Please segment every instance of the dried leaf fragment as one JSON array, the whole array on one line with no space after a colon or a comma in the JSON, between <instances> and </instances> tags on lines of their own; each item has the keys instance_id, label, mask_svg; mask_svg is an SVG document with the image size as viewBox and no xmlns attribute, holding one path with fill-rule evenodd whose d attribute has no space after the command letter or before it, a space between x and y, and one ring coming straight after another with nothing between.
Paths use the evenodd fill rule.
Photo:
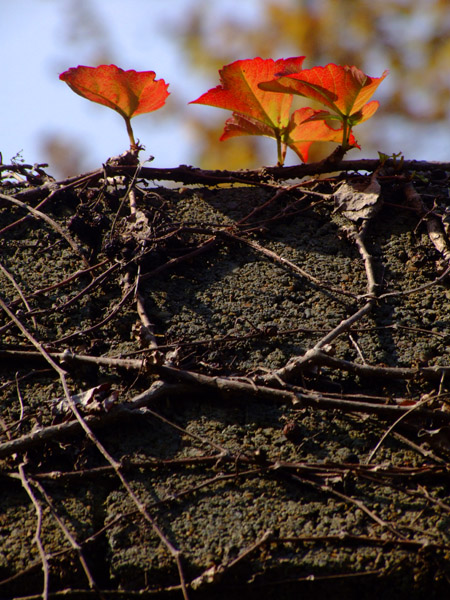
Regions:
<instances>
[{"instance_id":1,"label":"dried leaf fragment","mask_svg":"<svg viewBox=\"0 0 450 600\"><path fill-rule=\"evenodd\" d=\"M334 194L335 207L339 210L350 220L355 222L359 220L367 220L373 217L381 207L382 203L382 199L380 195L380 185L374 175L369 184L365 187L355 183L343 183Z\"/></svg>"},{"instance_id":2,"label":"dried leaf fragment","mask_svg":"<svg viewBox=\"0 0 450 600\"><path fill-rule=\"evenodd\" d=\"M105 383L71 396L71 399L78 408L85 414L105 413L109 412L118 399L118 392L115 390L111 390L111 384ZM55 417L67 417L72 414L71 407L66 397L52 400L52 411Z\"/></svg>"}]
</instances>

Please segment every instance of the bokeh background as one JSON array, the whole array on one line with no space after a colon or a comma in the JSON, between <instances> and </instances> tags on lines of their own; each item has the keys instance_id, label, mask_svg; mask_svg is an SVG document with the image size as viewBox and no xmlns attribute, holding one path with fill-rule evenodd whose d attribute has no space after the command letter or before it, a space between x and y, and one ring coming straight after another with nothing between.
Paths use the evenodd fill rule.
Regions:
<instances>
[{"instance_id":1,"label":"bokeh background","mask_svg":"<svg viewBox=\"0 0 450 600\"><path fill-rule=\"evenodd\" d=\"M13 159L30 163L49 162L49 172L58 178L98 168L105 160L126 150L129 142L121 116L76 95L58 77L61 72L78 65L115 64L123 69L153 70L170 85L171 95L162 110L133 119L134 132L146 149L141 158L154 157L153 166L166 167L189 164L206 168L242 168L276 164L275 141L246 136L219 143L225 119L231 115L228 111L187 103L219 83L218 69L234 60L259 56L272 59L306 55L305 68L330 63L356 65L369 75L380 76L386 67L391 73L375 94L381 105L374 118L354 129L362 150L352 150L348 157L375 158L378 152L403 154L406 158L450 161L450 0L13 0L0 0L0 150L5 165ZM314 161L329 153L330 149L316 144L309 158ZM298 158L288 151L286 164L297 164Z\"/></svg>"}]
</instances>

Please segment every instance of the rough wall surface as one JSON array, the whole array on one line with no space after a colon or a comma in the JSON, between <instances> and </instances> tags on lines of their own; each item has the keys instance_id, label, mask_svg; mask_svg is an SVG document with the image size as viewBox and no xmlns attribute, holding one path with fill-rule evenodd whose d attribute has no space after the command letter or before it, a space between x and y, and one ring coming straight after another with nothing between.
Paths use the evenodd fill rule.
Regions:
<instances>
[{"instance_id":1,"label":"rough wall surface","mask_svg":"<svg viewBox=\"0 0 450 600\"><path fill-rule=\"evenodd\" d=\"M40 169L11 167L3 172L0 212L1 290L0 403L0 598L81 597L228 597L232 593L258 598L336 595L370 598L443 598L450 589L450 549L448 343L450 337L447 222L449 201L447 172L433 168L418 174L390 168L372 173L335 174L293 182L262 180L259 184L195 185L167 188L142 178L106 179L99 174L56 184ZM351 187L344 205L338 206L343 182Z\"/></svg>"}]
</instances>

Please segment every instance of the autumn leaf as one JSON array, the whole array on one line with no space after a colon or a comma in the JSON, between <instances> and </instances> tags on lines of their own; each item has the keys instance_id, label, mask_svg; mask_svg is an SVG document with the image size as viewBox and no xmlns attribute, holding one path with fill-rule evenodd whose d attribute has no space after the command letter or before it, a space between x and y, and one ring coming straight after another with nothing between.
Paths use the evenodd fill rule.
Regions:
<instances>
[{"instance_id":1,"label":"autumn leaf","mask_svg":"<svg viewBox=\"0 0 450 600\"><path fill-rule=\"evenodd\" d=\"M239 60L227 65L219 71L221 84L207 92L191 103L204 104L227 109L259 121L273 128L285 127L289 121L289 114L292 101L292 96L283 97L278 94L261 90L258 86L259 83L273 77L280 71L291 73L300 71L305 57L299 57L277 60L257 58L251 59Z\"/></svg>"},{"instance_id":2,"label":"autumn leaf","mask_svg":"<svg viewBox=\"0 0 450 600\"><path fill-rule=\"evenodd\" d=\"M232 117L226 120L223 134L220 138L221 142L233 137L248 135L259 135L269 137L274 137L274 129L268 125L256 119L239 113L233 113Z\"/></svg>"},{"instance_id":3,"label":"autumn leaf","mask_svg":"<svg viewBox=\"0 0 450 600\"><path fill-rule=\"evenodd\" d=\"M125 71L114 65L102 65L97 67L79 66L68 70L61 74L59 78L68 84L73 91L83 97L94 102L107 106L118 112L125 120L132 147L136 148L130 121L134 116L156 110L163 106L169 93L167 90L168 86L162 79L155 81L155 71L145 71L139 72L132 70Z\"/></svg>"},{"instance_id":4,"label":"autumn leaf","mask_svg":"<svg viewBox=\"0 0 450 600\"><path fill-rule=\"evenodd\" d=\"M349 141L352 126L364 121L371 117L378 108L378 101L368 102L380 84L387 75L388 71L384 72L380 78L373 78L366 75L355 66L342 66L331 63L324 67L316 67L296 73L278 73L278 78L259 84L260 88L267 91L281 92L289 95L294 94L301 95L320 102L336 113L336 118L343 123L343 137L342 144L344 148L352 147Z\"/></svg>"},{"instance_id":5,"label":"autumn leaf","mask_svg":"<svg viewBox=\"0 0 450 600\"><path fill-rule=\"evenodd\" d=\"M291 148L303 162L307 161L309 149L312 143L317 141L341 143L342 138L342 129L332 129L323 119L323 115L320 120L315 120L314 117L321 116L325 111L314 110L306 107L292 113L288 125L281 130L281 143ZM224 132L219 140L223 141L232 137L246 135L260 135L275 138L275 134L273 128L257 120L238 113L233 113L232 117L225 122ZM357 146L355 138L351 136L352 145Z\"/></svg>"},{"instance_id":6,"label":"autumn leaf","mask_svg":"<svg viewBox=\"0 0 450 600\"><path fill-rule=\"evenodd\" d=\"M364 105L360 111L351 115L350 120L351 124L353 125L361 123L367 120L372 117L377 110L379 106L379 102L374 100Z\"/></svg>"},{"instance_id":7,"label":"autumn leaf","mask_svg":"<svg viewBox=\"0 0 450 600\"><path fill-rule=\"evenodd\" d=\"M276 139L274 129L264 123L238 113L234 113L232 117L225 122L224 132L219 140L223 141L232 137L247 135L259 135L274 138ZM308 141L302 140L300 135L301 125L297 126L293 120L295 113L293 113L290 124L281 131L280 139L282 156L278 163L284 163L286 151L286 146L290 146L297 154L302 161L306 163L309 149L314 140ZM325 124L322 120L320 123Z\"/></svg>"},{"instance_id":8,"label":"autumn leaf","mask_svg":"<svg viewBox=\"0 0 450 600\"><path fill-rule=\"evenodd\" d=\"M316 67L296 73L279 73L277 79L261 83L259 88L269 91L275 91L301 95L318 101L327 106L340 115L350 116L361 110L371 97L381 82L387 76L388 70L379 78L372 78L366 75L357 67L336 65L332 63L324 67Z\"/></svg>"},{"instance_id":9,"label":"autumn leaf","mask_svg":"<svg viewBox=\"0 0 450 600\"><path fill-rule=\"evenodd\" d=\"M238 113L233 113L232 117L226 120L223 134L220 138L220 142L236 136L255 135L264 136L276 139L278 148L278 164L283 165L286 153L286 145L283 141L285 133L289 125L283 128L274 128L254 118ZM310 142L304 150L307 157L307 151L312 142ZM302 161L303 159L302 155L298 153Z\"/></svg>"},{"instance_id":10,"label":"autumn leaf","mask_svg":"<svg viewBox=\"0 0 450 600\"><path fill-rule=\"evenodd\" d=\"M219 71L222 84L210 90L191 103L205 104L233 111L233 117L227 121L224 133L221 140L238 135L267 135L277 140L278 162L282 164L282 151L281 142L282 132L289 124L292 96L263 91L257 85L271 77L281 70L288 73L295 73L301 70L304 57L297 57L277 60L257 58L251 59L239 60L227 65Z\"/></svg>"},{"instance_id":11,"label":"autumn leaf","mask_svg":"<svg viewBox=\"0 0 450 600\"><path fill-rule=\"evenodd\" d=\"M314 142L329 142L342 143L343 128L336 129L332 128L325 122L324 117L325 111L314 110L308 107L305 107L294 112L291 117L289 126L287 129L283 138L283 142L293 150L294 150L303 162L307 162L309 147ZM350 134L349 142L352 147L359 147L353 135Z\"/></svg>"}]
</instances>

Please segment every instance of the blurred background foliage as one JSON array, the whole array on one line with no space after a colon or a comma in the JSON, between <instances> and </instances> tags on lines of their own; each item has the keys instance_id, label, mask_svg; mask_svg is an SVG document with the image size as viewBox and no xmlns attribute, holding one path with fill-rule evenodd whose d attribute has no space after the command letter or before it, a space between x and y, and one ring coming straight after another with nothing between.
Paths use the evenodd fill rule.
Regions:
<instances>
[{"instance_id":1,"label":"blurred background foliage","mask_svg":"<svg viewBox=\"0 0 450 600\"><path fill-rule=\"evenodd\" d=\"M377 156L377 150L401 151L411 158L425 140L430 144L430 137L449 127L450 103L450 0L260 0L260 15L256 22L244 20L235 14L218 9L222 3L209 0L193 0L189 11L179 13L167 2L167 18L157 25L166 29L168 37L177 48L191 71L208 83L191 100L219 83L218 69L234 60L253 57L276 58L305 55L304 69L333 62L339 64L354 64L369 75L380 76L386 67L391 72L374 96L382 103L374 118L354 130L355 135L362 148L359 157ZM273 140L245 137L219 142L225 119L232 115L228 111L188 105L173 95L172 102L161 111L161 118L179 120L187 130L192 150L191 164L205 168L244 168L276 163ZM66 44L83 41L91 47L91 65L121 61L114 51L114 41L88 0L73 0L72 11L66 11ZM45 150L51 163L70 161L70 172L74 173L74 161L81 160L79 150L66 140L49 137L45 141ZM328 154L332 148L317 144L312 148L309 161L317 160ZM150 2L149 11L138 18L152 20ZM289 157L292 164L298 162L294 154ZM59 164L59 170L65 170L64 165ZM157 71L157 75L170 80Z\"/></svg>"}]
</instances>

